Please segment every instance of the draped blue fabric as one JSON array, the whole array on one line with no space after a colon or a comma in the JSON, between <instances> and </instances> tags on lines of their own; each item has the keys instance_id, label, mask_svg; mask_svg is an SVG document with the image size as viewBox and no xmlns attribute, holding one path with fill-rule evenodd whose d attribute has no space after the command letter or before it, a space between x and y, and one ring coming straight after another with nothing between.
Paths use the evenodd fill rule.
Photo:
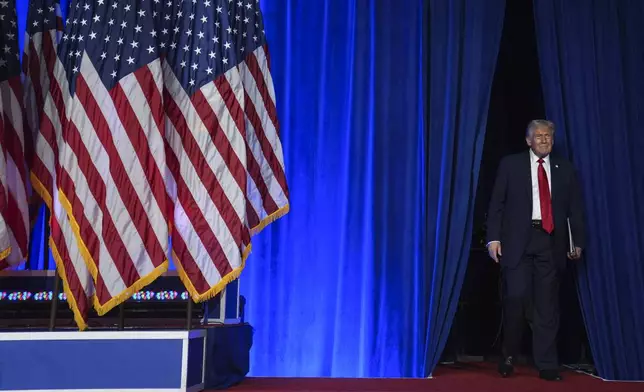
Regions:
<instances>
[{"instance_id":1,"label":"draped blue fabric","mask_svg":"<svg viewBox=\"0 0 644 392\"><path fill-rule=\"evenodd\" d=\"M402 0L395 2L360 0L262 0L291 198L291 213L269 226L253 240L253 250L240 281L242 294L247 298L246 319L256 328L251 356L251 376L425 377L433 370L445 344L455 310L469 254L474 199L491 85L501 32L505 0Z\"/></svg>"},{"instance_id":2,"label":"draped blue fabric","mask_svg":"<svg viewBox=\"0 0 644 392\"><path fill-rule=\"evenodd\" d=\"M493 74L501 35L504 1L430 1L424 10L422 0L404 0L396 3L348 0L299 3L285 0L263 1L285 147L287 172L292 192L291 213L255 239L255 249L241 282L243 294L248 298L248 319L257 327L250 365L252 375L325 376L426 376L435 367L448 335L469 254L473 204Z\"/></svg>"},{"instance_id":3,"label":"draped blue fabric","mask_svg":"<svg viewBox=\"0 0 644 392\"><path fill-rule=\"evenodd\" d=\"M423 118L423 1L403 0L396 3L361 0L309 1L263 0L263 6L284 149L287 175L291 192L291 212L254 239L254 248L241 281L241 290L248 300L247 319L256 327L251 362L251 375L310 376L421 376L426 323L427 285L422 247L424 225L425 173Z\"/></svg>"},{"instance_id":4,"label":"draped blue fabric","mask_svg":"<svg viewBox=\"0 0 644 392\"><path fill-rule=\"evenodd\" d=\"M428 77L429 84L427 113L429 117L426 179L427 193L427 215L424 247L428 280L426 287L429 300L428 324L425 347L427 356L426 371L431 372L438 362L450 331L470 253L474 204L487 121L488 108L494 72L500 44L505 6L505 0L454 0L448 1L430 0L428 46L429 50Z\"/></svg>"},{"instance_id":5,"label":"draped blue fabric","mask_svg":"<svg viewBox=\"0 0 644 392\"><path fill-rule=\"evenodd\" d=\"M600 375L606 379L628 380L644 380L644 231L641 226L644 219L644 162L641 157L644 150L644 30L644 3L637 0L568 0L535 0L535 19L545 101L548 117L558 125L556 147L572 158L578 170L583 186L587 216L587 246L584 261L578 265L578 289L595 362Z\"/></svg>"}]
</instances>

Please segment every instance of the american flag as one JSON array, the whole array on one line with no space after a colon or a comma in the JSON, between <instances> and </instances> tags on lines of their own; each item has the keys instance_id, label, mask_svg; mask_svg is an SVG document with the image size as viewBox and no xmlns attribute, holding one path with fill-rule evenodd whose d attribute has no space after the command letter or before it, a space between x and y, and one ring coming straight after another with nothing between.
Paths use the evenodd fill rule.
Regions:
<instances>
[{"instance_id":1,"label":"american flag","mask_svg":"<svg viewBox=\"0 0 644 392\"><path fill-rule=\"evenodd\" d=\"M173 220L175 230L172 234L173 259L188 290L196 301L207 299L221 291L226 284L240 274L250 249L250 236L289 211L288 194L281 143L279 137L274 87L269 67L269 57L259 1L206 0L158 3L153 12L161 21L157 42L164 60L164 99L166 110L166 137L169 147L167 154L169 169L176 181L176 202ZM147 41L157 33L153 31L140 37L144 48L154 44Z\"/></svg>"},{"instance_id":2,"label":"american flag","mask_svg":"<svg viewBox=\"0 0 644 392\"><path fill-rule=\"evenodd\" d=\"M60 254L66 273L72 267L81 282L83 262L92 277L95 291L79 289L102 315L163 273L171 256L193 300L200 301L212 297L240 274L250 249L250 236L288 211L288 195L271 74L261 12L257 1L205 0L155 0L133 4L125 1L83 0L72 2L56 58L51 66L51 81L40 125L50 127L56 147L50 143L54 165L44 163L51 178L53 211L59 225L64 227L66 214L69 228L61 227L60 244L67 244L66 255ZM76 285L68 275L66 285Z\"/></svg>"},{"instance_id":3,"label":"american flag","mask_svg":"<svg viewBox=\"0 0 644 392\"><path fill-rule=\"evenodd\" d=\"M49 244L60 275L63 281L67 301L73 311L75 320L80 329L85 329L87 325L87 317L94 295L94 282L82 256L71 222L61 204L55 187L57 175L61 170L58 159L59 145L65 145L62 139L62 128L65 117L64 105L61 98L61 87L54 76L54 70L57 63L57 47L62 35L63 26L59 2L52 0L31 0L28 13L25 42L22 62L23 72L24 97L28 123L32 133L34 152L29 161L33 188L50 209L50 233Z\"/></svg>"},{"instance_id":4,"label":"american flag","mask_svg":"<svg viewBox=\"0 0 644 392\"><path fill-rule=\"evenodd\" d=\"M1 0L0 5L0 114L0 124L0 269L17 266L24 260L27 254L29 238L29 222L28 195L30 191L28 183L28 173L25 154L31 144L28 133L25 132L25 116L23 104L20 63L18 47L17 21L15 1Z\"/></svg>"},{"instance_id":5,"label":"american flag","mask_svg":"<svg viewBox=\"0 0 644 392\"><path fill-rule=\"evenodd\" d=\"M31 178L34 188L50 208L53 189L53 179L55 175L55 155L57 151L56 136L50 116L43 116L44 102L49 92L50 82L53 78L53 69L56 59L56 49L62 33L62 23L59 2L51 0L32 0L29 6L22 63L24 92L24 100L27 116L27 120L34 142L35 154L31 157L30 164ZM57 118L57 127L60 128L60 122ZM41 120L45 122L41 128Z\"/></svg>"}]
</instances>

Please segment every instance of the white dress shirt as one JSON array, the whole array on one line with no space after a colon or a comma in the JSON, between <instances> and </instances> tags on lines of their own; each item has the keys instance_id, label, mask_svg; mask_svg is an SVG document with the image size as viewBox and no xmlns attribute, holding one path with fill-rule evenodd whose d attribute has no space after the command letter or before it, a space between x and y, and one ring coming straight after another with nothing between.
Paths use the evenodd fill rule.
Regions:
<instances>
[{"instance_id":1,"label":"white dress shirt","mask_svg":"<svg viewBox=\"0 0 644 392\"><path fill-rule=\"evenodd\" d=\"M541 211L538 178L539 157L530 149L531 167L532 191L532 220L542 220ZM548 180L549 190L551 194L551 173L550 156L543 157L543 164Z\"/></svg>"}]
</instances>

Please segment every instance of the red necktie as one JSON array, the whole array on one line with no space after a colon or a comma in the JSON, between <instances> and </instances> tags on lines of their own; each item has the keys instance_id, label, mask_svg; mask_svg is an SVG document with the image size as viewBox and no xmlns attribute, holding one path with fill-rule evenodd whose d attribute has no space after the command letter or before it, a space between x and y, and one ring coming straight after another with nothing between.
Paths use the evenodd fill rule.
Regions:
<instances>
[{"instance_id":1,"label":"red necktie","mask_svg":"<svg viewBox=\"0 0 644 392\"><path fill-rule=\"evenodd\" d=\"M538 180L540 204L543 229L550 234L554 229L554 224L553 220L551 198L547 175L544 167L543 166L543 158L538 160L539 165L538 170Z\"/></svg>"}]
</instances>

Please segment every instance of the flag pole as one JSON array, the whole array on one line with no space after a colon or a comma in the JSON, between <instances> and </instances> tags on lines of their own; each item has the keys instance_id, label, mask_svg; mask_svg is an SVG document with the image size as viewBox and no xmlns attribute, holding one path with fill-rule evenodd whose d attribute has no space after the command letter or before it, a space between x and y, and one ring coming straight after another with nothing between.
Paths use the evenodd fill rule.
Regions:
<instances>
[{"instance_id":1,"label":"flag pole","mask_svg":"<svg viewBox=\"0 0 644 392\"><path fill-rule=\"evenodd\" d=\"M191 325L193 309L193 301L191 297L189 296L187 305L186 320L186 330L190 330L192 325Z\"/></svg>"},{"instance_id":2,"label":"flag pole","mask_svg":"<svg viewBox=\"0 0 644 392\"><path fill-rule=\"evenodd\" d=\"M118 330L120 331L124 330L125 314L125 304L124 302L119 305L119 313Z\"/></svg>"},{"instance_id":3,"label":"flag pole","mask_svg":"<svg viewBox=\"0 0 644 392\"><path fill-rule=\"evenodd\" d=\"M53 331L55 328L57 313L60 289L60 277L59 277L56 269L54 269L54 283L53 294L51 303L50 316L49 327L49 331Z\"/></svg>"},{"instance_id":4,"label":"flag pole","mask_svg":"<svg viewBox=\"0 0 644 392\"><path fill-rule=\"evenodd\" d=\"M60 290L60 278L57 271L57 267L54 263L53 274L54 283L50 310L49 331L53 331L55 328L58 306ZM49 224L50 220L50 213L49 208L45 208L44 217L45 224L44 225L44 235L43 233L44 242L43 269L47 271L50 269L50 252L51 250L49 246L50 228Z\"/></svg>"}]
</instances>

